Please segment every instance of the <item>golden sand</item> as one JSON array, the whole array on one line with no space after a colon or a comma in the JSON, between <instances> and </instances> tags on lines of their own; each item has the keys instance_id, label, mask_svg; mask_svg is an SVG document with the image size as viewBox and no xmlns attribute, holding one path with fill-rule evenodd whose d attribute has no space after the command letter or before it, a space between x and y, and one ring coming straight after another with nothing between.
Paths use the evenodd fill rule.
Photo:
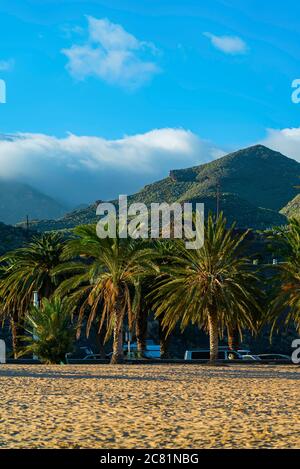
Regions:
<instances>
[{"instance_id":1,"label":"golden sand","mask_svg":"<svg viewBox=\"0 0 300 469\"><path fill-rule=\"evenodd\" d=\"M102 365L42 366L0 365L0 448L203 448L300 448L300 418L299 414L300 382L300 369L292 366L251 366L209 367L198 365L132 365L116 366Z\"/></svg>"}]
</instances>

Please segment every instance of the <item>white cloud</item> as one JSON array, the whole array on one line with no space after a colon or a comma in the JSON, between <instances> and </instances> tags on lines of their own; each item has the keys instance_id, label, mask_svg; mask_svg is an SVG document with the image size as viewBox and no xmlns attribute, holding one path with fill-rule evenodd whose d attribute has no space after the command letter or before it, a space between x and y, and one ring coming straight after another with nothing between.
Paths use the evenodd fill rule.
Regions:
<instances>
[{"instance_id":1,"label":"white cloud","mask_svg":"<svg viewBox=\"0 0 300 469\"><path fill-rule=\"evenodd\" d=\"M108 83L117 85L128 88L136 88L148 81L156 74L160 71L158 65L153 61L153 57L156 53L156 47L151 43L140 41L131 34L124 30L122 26L111 22L107 19L98 19L91 17L87 17L88 23L88 40L82 45L74 44L68 49L63 49L62 52L68 59L67 69L73 77L81 80L87 77L92 76L102 79Z\"/></svg>"},{"instance_id":2,"label":"white cloud","mask_svg":"<svg viewBox=\"0 0 300 469\"><path fill-rule=\"evenodd\" d=\"M300 162L300 127L298 128L270 129L268 129L266 138L262 142L263 144L276 151L280 152L286 156L293 158L299 162Z\"/></svg>"},{"instance_id":3,"label":"white cloud","mask_svg":"<svg viewBox=\"0 0 300 469\"><path fill-rule=\"evenodd\" d=\"M246 43L240 37L234 36L218 36L208 32L204 32L204 36L208 37L215 48L227 54L235 55L238 54L243 54L247 52L248 48Z\"/></svg>"},{"instance_id":4,"label":"white cloud","mask_svg":"<svg viewBox=\"0 0 300 469\"><path fill-rule=\"evenodd\" d=\"M162 128L143 133L112 140L94 136L80 136L69 134L62 138L42 134L22 133L0 136L0 178L16 180L30 184L57 199L73 204L101 199L106 200L114 198L120 194L132 194L145 185L166 177L171 169L179 169L204 163L223 156L225 152L212 143L202 139L189 130L169 128ZM265 138L259 142L300 162L300 128L278 130L269 129Z\"/></svg>"},{"instance_id":5,"label":"white cloud","mask_svg":"<svg viewBox=\"0 0 300 469\"><path fill-rule=\"evenodd\" d=\"M73 203L79 203L99 199L110 199L121 193L129 194L141 189L144 185L167 176L170 169L177 169L203 163L225 154L209 142L202 140L190 131L181 129L164 128L115 140L109 140L99 137L68 135L64 138L58 138L43 134L14 134L0 137L0 177L7 179L15 179L28 183L54 197Z\"/></svg>"},{"instance_id":6,"label":"white cloud","mask_svg":"<svg viewBox=\"0 0 300 469\"><path fill-rule=\"evenodd\" d=\"M0 60L0 71L11 71L14 66L14 61L13 59L9 59L7 60Z\"/></svg>"}]
</instances>

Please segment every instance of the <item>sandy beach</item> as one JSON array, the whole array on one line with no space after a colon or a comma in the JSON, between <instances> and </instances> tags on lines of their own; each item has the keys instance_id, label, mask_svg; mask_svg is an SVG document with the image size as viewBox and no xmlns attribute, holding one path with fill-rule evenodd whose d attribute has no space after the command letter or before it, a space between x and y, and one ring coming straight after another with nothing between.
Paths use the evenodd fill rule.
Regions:
<instances>
[{"instance_id":1,"label":"sandy beach","mask_svg":"<svg viewBox=\"0 0 300 469\"><path fill-rule=\"evenodd\" d=\"M198 365L148 365L116 366L102 365L44 366L0 365L0 448L300 448L300 428L299 401L300 369L292 366L251 366L209 367Z\"/></svg>"}]
</instances>

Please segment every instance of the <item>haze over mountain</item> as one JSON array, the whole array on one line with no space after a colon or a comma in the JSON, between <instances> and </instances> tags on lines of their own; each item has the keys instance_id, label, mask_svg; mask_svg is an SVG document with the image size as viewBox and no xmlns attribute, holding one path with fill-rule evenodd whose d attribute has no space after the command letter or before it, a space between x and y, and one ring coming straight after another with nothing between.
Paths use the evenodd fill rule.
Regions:
<instances>
[{"instance_id":1,"label":"haze over mountain","mask_svg":"<svg viewBox=\"0 0 300 469\"><path fill-rule=\"evenodd\" d=\"M62 216L67 210L67 208L52 198L35 189L29 185L14 181L9 181L0 179L0 222L3 222L7 224L14 224L23 220L25 220L27 215L32 219L56 218Z\"/></svg>"},{"instance_id":2,"label":"haze over mountain","mask_svg":"<svg viewBox=\"0 0 300 469\"><path fill-rule=\"evenodd\" d=\"M223 210L229 222L236 220L239 227L261 229L274 225L284 224L287 220L285 215L279 212L288 202L296 196L300 173L300 163L262 145L256 145L251 147L229 154L217 160L202 165L180 170L172 170L167 178L146 186L140 191L129 197L129 202L143 202L148 205L152 202L204 202L206 210L216 211L216 202L217 188L219 185L220 197L220 209ZM79 224L96 222L96 203L84 209L74 211L55 221L42 221L34 226L41 230L71 228Z\"/></svg>"},{"instance_id":3,"label":"haze over mountain","mask_svg":"<svg viewBox=\"0 0 300 469\"><path fill-rule=\"evenodd\" d=\"M97 136L80 136L71 134L61 137L56 137L45 134L19 133L5 135L0 133L0 178L28 184L53 198L65 201L71 208L84 203L90 203L98 198L101 190L101 198L110 199L117 197L119 193L130 194L137 191L144 185L166 176L170 168L179 168L207 162L225 154L208 141L204 141L192 132L185 129L161 128L142 133L115 139L107 139Z\"/></svg>"}]
</instances>

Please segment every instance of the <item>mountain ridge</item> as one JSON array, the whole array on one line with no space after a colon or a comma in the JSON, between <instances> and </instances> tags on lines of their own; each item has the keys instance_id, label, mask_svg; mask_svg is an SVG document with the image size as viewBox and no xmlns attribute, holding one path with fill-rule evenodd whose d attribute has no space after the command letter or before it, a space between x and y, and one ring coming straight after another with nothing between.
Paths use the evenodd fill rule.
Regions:
<instances>
[{"instance_id":1,"label":"mountain ridge","mask_svg":"<svg viewBox=\"0 0 300 469\"><path fill-rule=\"evenodd\" d=\"M284 215L288 218L300 218L300 194L298 194L295 198L290 201L281 211L280 209L280 213Z\"/></svg>"},{"instance_id":2,"label":"mountain ridge","mask_svg":"<svg viewBox=\"0 0 300 469\"><path fill-rule=\"evenodd\" d=\"M262 145L255 145L229 154L211 162L180 170L171 170L168 177L147 185L138 192L128 197L128 203L142 202L148 205L153 202L165 202L169 203L194 201L205 202L207 210L216 211L216 200L219 196L220 207L229 221L236 220L238 226L242 228L264 229L276 225L287 223L287 218L284 213L278 213L291 200L296 196L297 192L296 186L300 176L300 163ZM98 201L86 208L72 212L57 220L44 220L35 224L34 228L42 231L56 229L70 229L80 224L97 222L96 211Z\"/></svg>"},{"instance_id":3,"label":"mountain ridge","mask_svg":"<svg viewBox=\"0 0 300 469\"><path fill-rule=\"evenodd\" d=\"M68 209L65 206L51 197L34 188L28 184L22 183L17 181L0 179L0 221L4 223L13 225L23 220L25 220L27 215L32 219L57 218L64 215Z\"/></svg>"}]
</instances>

